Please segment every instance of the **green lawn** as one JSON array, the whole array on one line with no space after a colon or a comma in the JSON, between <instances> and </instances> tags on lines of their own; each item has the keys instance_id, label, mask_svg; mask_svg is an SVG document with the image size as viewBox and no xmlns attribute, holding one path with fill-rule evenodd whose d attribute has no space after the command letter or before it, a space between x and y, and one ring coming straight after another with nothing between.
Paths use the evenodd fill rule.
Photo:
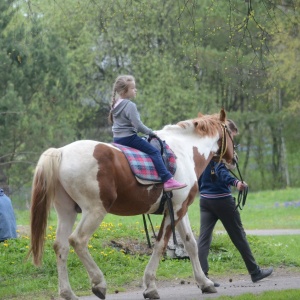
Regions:
<instances>
[{"instance_id":1,"label":"green lawn","mask_svg":"<svg viewBox=\"0 0 300 300\"><path fill-rule=\"evenodd\" d=\"M57 275L55 257L52 247L56 228L56 216L53 211L50 216L43 261L43 266L39 268L34 267L31 262L25 260L29 245L29 236L25 231L19 239L10 240L5 243L0 243L0 299L49 299L57 296ZM146 246L146 239L143 226L142 216L128 217L121 217L108 215L93 236L89 244L89 250L104 273L108 284L108 292L112 294L116 289L120 291L125 290L127 285L140 285L144 269L150 256L136 253L127 253L111 246L111 241L121 242L129 240L137 246ZM247 204L241 212L245 229L300 228L300 209L299 202L300 188L276 191L268 191L256 193L249 193ZM298 248L300 241L300 236L255 236L249 235L248 239L257 262L262 266L268 266L292 268L300 268L300 259ZM217 274L240 273L246 274L245 266L239 254L226 234L221 235L214 235L210 257L211 276ZM164 258L160 263L157 274L157 280L171 280L177 278L192 280L192 269L189 260L175 260ZM89 281L85 270L72 249L69 254L68 265L71 284L78 296L91 294ZM191 224L196 236L199 231L199 199L196 199L189 211ZM16 211L18 225L29 225L29 211ZM162 218L161 216L152 216L153 225L158 229ZM221 224L217 224L217 229L222 229ZM46 298L39 298L42 294Z\"/></svg>"}]
</instances>

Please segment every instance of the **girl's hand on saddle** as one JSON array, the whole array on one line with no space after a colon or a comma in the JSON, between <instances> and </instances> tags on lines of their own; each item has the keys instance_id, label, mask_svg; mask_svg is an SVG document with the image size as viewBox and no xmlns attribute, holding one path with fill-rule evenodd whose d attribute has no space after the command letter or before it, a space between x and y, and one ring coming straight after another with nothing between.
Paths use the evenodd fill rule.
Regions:
<instances>
[{"instance_id":1,"label":"girl's hand on saddle","mask_svg":"<svg viewBox=\"0 0 300 300\"><path fill-rule=\"evenodd\" d=\"M158 137L155 132L153 132L149 134L149 136L151 139L154 138L158 138Z\"/></svg>"},{"instance_id":2,"label":"girl's hand on saddle","mask_svg":"<svg viewBox=\"0 0 300 300\"><path fill-rule=\"evenodd\" d=\"M248 189L248 186L246 182L239 181L237 185L237 189L240 191L242 191L246 189L247 187Z\"/></svg>"}]
</instances>

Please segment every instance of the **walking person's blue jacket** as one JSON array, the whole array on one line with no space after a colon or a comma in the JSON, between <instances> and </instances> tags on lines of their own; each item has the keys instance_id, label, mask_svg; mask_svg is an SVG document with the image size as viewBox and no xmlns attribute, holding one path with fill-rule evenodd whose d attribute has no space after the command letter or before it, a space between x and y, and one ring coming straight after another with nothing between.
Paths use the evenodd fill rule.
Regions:
<instances>
[{"instance_id":1,"label":"walking person's blue jacket","mask_svg":"<svg viewBox=\"0 0 300 300\"><path fill-rule=\"evenodd\" d=\"M200 196L201 198L212 199L222 199L231 196L231 186L236 186L240 181L231 175L226 167L223 163L218 163L211 161L201 176L199 180Z\"/></svg>"}]
</instances>

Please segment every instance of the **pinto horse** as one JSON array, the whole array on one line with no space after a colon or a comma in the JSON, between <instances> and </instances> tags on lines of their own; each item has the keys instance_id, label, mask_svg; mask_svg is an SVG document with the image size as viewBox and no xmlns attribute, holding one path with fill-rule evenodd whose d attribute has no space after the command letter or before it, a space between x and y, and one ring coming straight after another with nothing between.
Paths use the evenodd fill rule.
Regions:
<instances>
[{"instance_id":1,"label":"pinto horse","mask_svg":"<svg viewBox=\"0 0 300 300\"><path fill-rule=\"evenodd\" d=\"M106 291L106 282L103 274L91 256L88 250L88 241L107 213L123 216L128 216L153 213L158 209L163 192L163 184L155 182L145 185L138 182L132 172L123 152L112 144L86 140L82 140L71 143L61 148L51 148L45 151L41 156L36 167L33 180L31 206L31 247L29 253L33 255L33 261L35 265L40 265L42 260L44 241L47 225L47 220L52 202L58 216L58 222L55 242L53 247L56 254L60 297L69 300L79 299L72 290L69 281L67 269L67 258L71 245L87 270L91 283L93 293L101 299L105 299ZM187 211L198 192L198 179L211 159L215 158L230 165L235 165L234 145L229 131L226 125L226 112L222 109L219 114L209 115L203 115L199 114L197 118L180 122L175 125L167 125L161 130L157 131L157 135L166 142L176 155L177 168L174 176L178 181L187 183L187 187L174 191L172 200L174 212L175 226L181 237L191 261L196 283L202 292L209 293L217 292L212 281L207 278L202 270L198 259L196 242L189 221ZM145 287L143 294L145 299L159 299L155 278L160 259L167 246L168 241L172 233L169 211L165 209L160 229L156 239L152 255L144 272L143 282ZM72 231L78 212L78 206L82 212L81 218L73 233Z\"/></svg>"}]
</instances>

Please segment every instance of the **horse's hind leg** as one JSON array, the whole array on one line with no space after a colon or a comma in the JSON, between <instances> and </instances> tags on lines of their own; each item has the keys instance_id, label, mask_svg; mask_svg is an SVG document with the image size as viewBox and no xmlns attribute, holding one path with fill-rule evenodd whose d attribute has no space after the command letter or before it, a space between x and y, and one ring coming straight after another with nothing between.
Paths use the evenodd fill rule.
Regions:
<instances>
[{"instance_id":1,"label":"horse's hind leg","mask_svg":"<svg viewBox=\"0 0 300 300\"><path fill-rule=\"evenodd\" d=\"M190 258L192 264L195 280L197 284L203 293L213 293L217 292L212 281L207 278L203 272L199 261L198 254L198 249L197 244L192 231L187 213L178 223L176 227L177 231L178 231L183 242L186 250Z\"/></svg>"},{"instance_id":2,"label":"horse's hind leg","mask_svg":"<svg viewBox=\"0 0 300 300\"><path fill-rule=\"evenodd\" d=\"M99 203L99 200L98 203L90 204L91 205L88 209L82 206L82 217L74 232L71 235L69 239L70 243L73 247L76 253L84 265L89 275L92 285L92 290L95 295L101 299L105 299L106 289L106 282L103 274L93 259L88 250L88 242L91 236L97 228L98 228L106 213ZM88 203L88 199L85 199L85 203Z\"/></svg>"},{"instance_id":3,"label":"horse's hind leg","mask_svg":"<svg viewBox=\"0 0 300 300\"><path fill-rule=\"evenodd\" d=\"M54 204L58 217L58 224L56 234L56 239L54 244L54 248L56 255L57 265L59 284L59 292L60 296L64 299L71 300L76 300L78 299L72 290L69 281L68 273L67 268L67 259L70 247L68 239L72 231L73 226L77 215L75 208L75 203L60 186L57 190L56 199Z\"/></svg>"}]
</instances>

